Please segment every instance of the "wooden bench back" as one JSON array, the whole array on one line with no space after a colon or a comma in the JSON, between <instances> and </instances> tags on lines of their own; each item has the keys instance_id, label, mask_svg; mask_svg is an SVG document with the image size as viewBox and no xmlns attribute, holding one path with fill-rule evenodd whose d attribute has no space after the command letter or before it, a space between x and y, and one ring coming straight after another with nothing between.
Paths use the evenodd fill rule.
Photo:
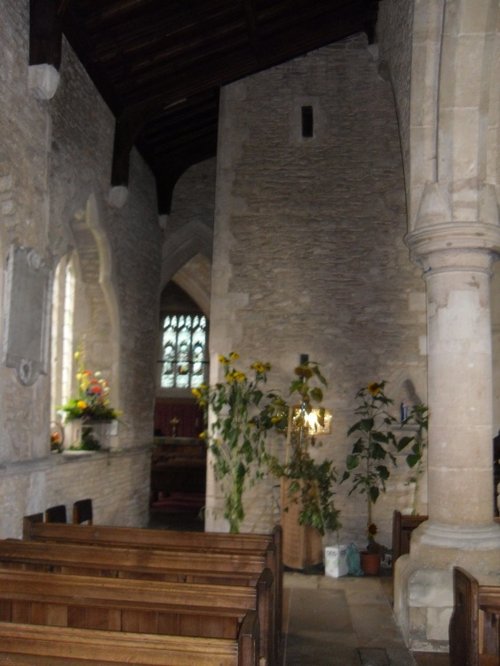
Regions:
<instances>
[{"instance_id":1,"label":"wooden bench back","mask_svg":"<svg viewBox=\"0 0 500 666\"><path fill-rule=\"evenodd\" d=\"M11 620L85 628L102 628L120 631L145 631L149 633L168 633L214 637L237 638L238 628L247 610L257 610L257 592L254 588L232 586L228 587L105 578L28 571L0 569L0 619L7 621Z\"/></svg>"},{"instance_id":2,"label":"wooden bench back","mask_svg":"<svg viewBox=\"0 0 500 666\"><path fill-rule=\"evenodd\" d=\"M428 519L428 515L405 515L396 509L393 513L392 536L392 558L394 563L401 555L410 553L410 543L411 533L423 522Z\"/></svg>"},{"instance_id":3,"label":"wooden bench back","mask_svg":"<svg viewBox=\"0 0 500 666\"><path fill-rule=\"evenodd\" d=\"M48 507L45 512L44 517L45 522L52 523L67 523L67 515L66 506L62 504Z\"/></svg>"},{"instance_id":4,"label":"wooden bench back","mask_svg":"<svg viewBox=\"0 0 500 666\"><path fill-rule=\"evenodd\" d=\"M0 622L0 663L27 666L60 666L116 665L129 664L136 666L202 666L258 666L257 646L257 621L255 612L250 611L245 618L238 641L226 639L211 639L195 637L180 637L165 635L108 632L100 630L94 630Z\"/></svg>"},{"instance_id":5,"label":"wooden bench back","mask_svg":"<svg viewBox=\"0 0 500 666\"><path fill-rule=\"evenodd\" d=\"M165 548L181 547L190 551L213 552L265 552L272 561L278 558L279 554L280 531L276 529L271 535L214 533L206 532L187 532L141 528L95 525L82 525L42 523L29 520L27 516L23 522L23 538L27 540L58 540L67 542L86 543L97 543L101 541L112 544L125 546Z\"/></svg>"},{"instance_id":6,"label":"wooden bench back","mask_svg":"<svg viewBox=\"0 0 500 666\"><path fill-rule=\"evenodd\" d=\"M197 574L201 577L208 576L214 580L220 579L227 584L228 579L255 580L266 567L265 555L257 554L209 552L205 553L173 550L150 549L146 552L143 548L135 548L133 544L126 546L110 546L102 542L94 544L69 542L63 545L52 541L27 541L9 539L0 541L0 560L6 562L11 561L41 563L45 561L54 568L76 568L80 571L87 570L91 573L95 570L115 571L117 575L124 577L129 569L135 578L142 572L146 575L151 572L185 580L192 580Z\"/></svg>"},{"instance_id":7,"label":"wooden bench back","mask_svg":"<svg viewBox=\"0 0 500 666\"><path fill-rule=\"evenodd\" d=\"M91 498L86 498L75 501L73 504L72 513L72 524L80 524L85 523L89 525L93 524L93 504Z\"/></svg>"},{"instance_id":8,"label":"wooden bench back","mask_svg":"<svg viewBox=\"0 0 500 666\"><path fill-rule=\"evenodd\" d=\"M450 666L461 666L465 664L469 666L487 666L500 664L500 586L480 585L475 577L465 570L459 567L454 567L453 574L454 606L449 626L450 656Z\"/></svg>"}]
</instances>

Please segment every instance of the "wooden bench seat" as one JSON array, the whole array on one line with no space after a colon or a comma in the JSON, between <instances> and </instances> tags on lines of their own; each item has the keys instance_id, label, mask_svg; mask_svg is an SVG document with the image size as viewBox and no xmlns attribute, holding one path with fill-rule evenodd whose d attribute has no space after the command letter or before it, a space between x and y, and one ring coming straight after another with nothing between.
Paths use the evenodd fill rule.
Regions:
<instances>
[{"instance_id":1,"label":"wooden bench seat","mask_svg":"<svg viewBox=\"0 0 500 666\"><path fill-rule=\"evenodd\" d=\"M110 632L106 631L14 623L0 622L0 663L21 666L84 666L93 665L122 666L128 664L145 666L257 666L258 659L255 647L258 623L255 612L250 611L245 617L238 640L161 635Z\"/></svg>"},{"instance_id":2,"label":"wooden bench seat","mask_svg":"<svg viewBox=\"0 0 500 666\"><path fill-rule=\"evenodd\" d=\"M240 627L247 612L251 610L257 613L258 601L258 589L247 587L186 584L138 580L83 576L10 569L0 569L0 620L75 627L82 628L198 636L237 639ZM267 662L267 655L259 653Z\"/></svg>"},{"instance_id":3,"label":"wooden bench seat","mask_svg":"<svg viewBox=\"0 0 500 666\"><path fill-rule=\"evenodd\" d=\"M459 567L455 567L453 571L454 606L450 622L449 634L450 644L450 666L499 666L500 662L500 584L479 584L478 580L467 571Z\"/></svg>"}]
</instances>

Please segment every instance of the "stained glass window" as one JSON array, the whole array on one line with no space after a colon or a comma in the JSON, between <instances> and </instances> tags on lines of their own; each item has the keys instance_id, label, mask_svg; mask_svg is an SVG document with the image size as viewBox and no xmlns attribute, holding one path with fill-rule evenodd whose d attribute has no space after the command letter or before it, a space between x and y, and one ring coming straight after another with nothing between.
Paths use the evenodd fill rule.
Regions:
<instances>
[{"instance_id":1,"label":"stained glass window","mask_svg":"<svg viewBox=\"0 0 500 666\"><path fill-rule=\"evenodd\" d=\"M185 389L196 388L204 382L206 362L206 332L207 324L206 317L202 315L179 314L165 316L163 324L163 360L161 380L161 388L176 388Z\"/></svg>"}]
</instances>

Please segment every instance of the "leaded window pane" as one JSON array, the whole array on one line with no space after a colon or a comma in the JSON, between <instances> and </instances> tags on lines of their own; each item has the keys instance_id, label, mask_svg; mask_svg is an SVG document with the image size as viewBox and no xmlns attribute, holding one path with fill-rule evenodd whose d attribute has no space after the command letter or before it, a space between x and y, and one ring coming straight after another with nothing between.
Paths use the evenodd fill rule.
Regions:
<instances>
[{"instance_id":1,"label":"leaded window pane","mask_svg":"<svg viewBox=\"0 0 500 666\"><path fill-rule=\"evenodd\" d=\"M203 383L205 374L206 340L206 318L201 315L167 315L164 320L163 331L163 352L161 386L165 388L181 388L186 389L196 387Z\"/></svg>"}]
</instances>

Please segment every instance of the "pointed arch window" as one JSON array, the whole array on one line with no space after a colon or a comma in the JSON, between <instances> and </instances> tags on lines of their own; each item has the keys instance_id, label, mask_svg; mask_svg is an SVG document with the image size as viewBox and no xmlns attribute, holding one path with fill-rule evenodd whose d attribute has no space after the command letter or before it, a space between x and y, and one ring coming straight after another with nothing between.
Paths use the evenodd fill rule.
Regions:
<instances>
[{"instance_id":1,"label":"pointed arch window","mask_svg":"<svg viewBox=\"0 0 500 666\"><path fill-rule=\"evenodd\" d=\"M60 260L54 275L51 332L51 413L56 415L58 406L66 402L72 393L74 336L73 331L75 295L75 275L73 258L68 255Z\"/></svg>"},{"instance_id":2,"label":"pointed arch window","mask_svg":"<svg viewBox=\"0 0 500 666\"><path fill-rule=\"evenodd\" d=\"M162 335L162 364L161 387L166 388L189 389L199 387L205 380L207 328L207 321L205 316L198 314L169 314L164 317Z\"/></svg>"}]
</instances>

